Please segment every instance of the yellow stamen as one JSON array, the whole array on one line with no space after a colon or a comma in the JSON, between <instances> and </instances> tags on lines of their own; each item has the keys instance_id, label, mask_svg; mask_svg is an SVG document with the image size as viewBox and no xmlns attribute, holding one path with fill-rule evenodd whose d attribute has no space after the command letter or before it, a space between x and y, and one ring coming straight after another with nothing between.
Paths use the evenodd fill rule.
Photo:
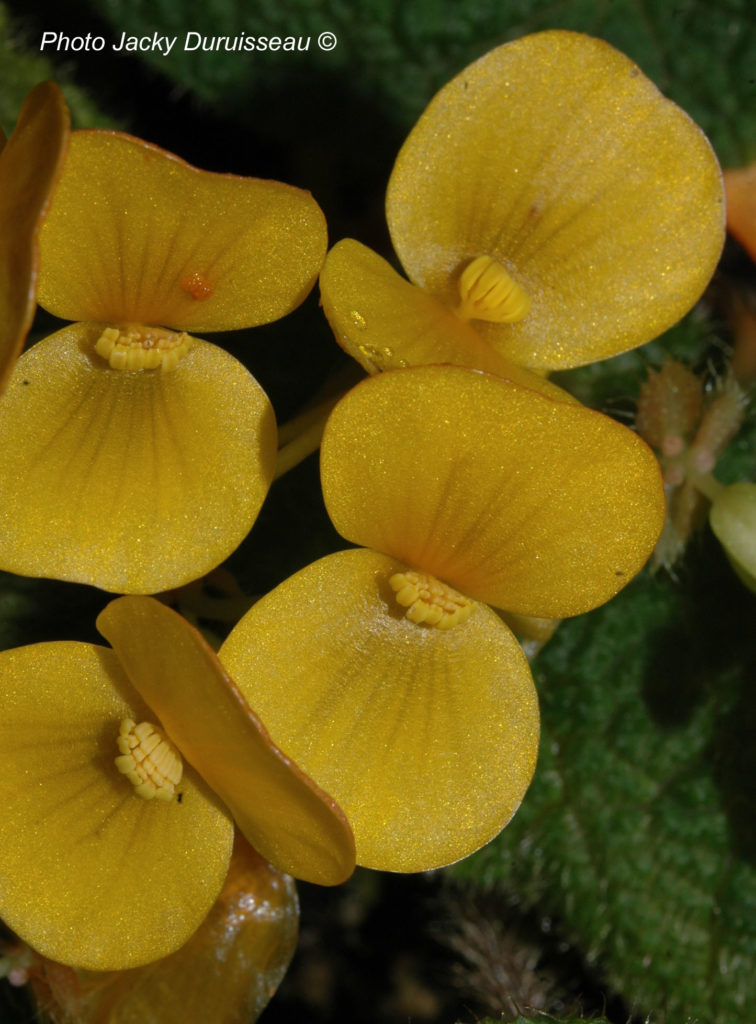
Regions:
<instances>
[{"instance_id":1,"label":"yellow stamen","mask_svg":"<svg viewBox=\"0 0 756 1024\"><path fill-rule=\"evenodd\" d=\"M515 281L500 262L488 255L482 255L473 260L462 273L459 280L460 303L455 312L465 319L475 319L500 323L521 321L530 310L530 298L519 283Z\"/></svg>"},{"instance_id":2,"label":"yellow stamen","mask_svg":"<svg viewBox=\"0 0 756 1024\"><path fill-rule=\"evenodd\" d=\"M467 620L475 607L473 602L433 576L412 570L408 570L394 574L388 581L395 593L397 602L406 609L406 617L414 623L432 625L442 629L448 629Z\"/></svg>"},{"instance_id":3,"label":"yellow stamen","mask_svg":"<svg viewBox=\"0 0 756 1024\"><path fill-rule=\"evenodd\" d=\"M181 757L177 750L157 727L147 722L136 724L132 719L126 719L121 722L117 745L122 754L114 759L118 770L132 782L138 795L147 800L155 798L169 802L175 794L175 788L181 780L183 769Z\"/></svg>"},{"instance_id":4,"label":"yellow stamen","mask_svg":"<svg viewBox=\"0 0 756 1024\"><path fill-rule=\"evenodd\" d=\"M110 326L103 331L95 345L95 350L114 369L135 371L160 368L165 371L173 369L192 346L194 340L184 332L178 333L159 328L130 324L123 326Z\"/></svg>"}]
</instances>

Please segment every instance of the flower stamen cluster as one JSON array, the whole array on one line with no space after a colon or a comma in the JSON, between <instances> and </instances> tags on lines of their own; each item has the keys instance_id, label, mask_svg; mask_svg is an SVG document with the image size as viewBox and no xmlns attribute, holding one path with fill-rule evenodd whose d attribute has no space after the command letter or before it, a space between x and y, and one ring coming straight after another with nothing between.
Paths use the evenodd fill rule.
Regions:
<instances>
[{"instance_id":1,"label":"flower stamen cluster","mask_svg":"<svg viewBox=\"0 0 756 1024\"><path fill-rule=\"evenodd\" d=\"M193 340L185 331L178 333L158 328L135 325L121 326L110 326L105 328L95 344L95 352L108 362L112 369L135 371L159 368L164 371L175 369L181 358L192 348Z\"/></svg>"},{"instance_id":2,"label":"flower stamen cluster","mask_svg":"<svg viewBox=\"0 0 756 1024\"><path fill-rule=\"evenodd\" d=\"M417 624L424 624L442 629L449 629L469 618L474 608L473 602L443 582L428 574L408 569L404 572L393 574L388 581L396 596L396 602L405 609L406 619Z\"/></svg>"},{"instance_id":3,"label":"flower stamen cluster","mask_svg":"<svg viewBox=\"0 0 756 1024\"><path fill-rule=\"evenodd\" d=\"M474 319L498 323L512 323L522 320L529 312L531 303L528 294L518 282L513 279L499 260L487 255L482 255L471 261L463 271L458 282L460 303L455 312L464 319Z\"/></svg>"},{"instance_id":4,"label":"flower stamen cluster","mask_svg":"<svg viewBox=\"0 0 756 1024\"><path fill-rule=\"evenodd\" d=\"M147 800L156 799L166 801L172 800L183 773L183 765L180 754L158 727L148 722L135 723L132 719L124 719L121 723L117 744L121 754L114 762L119 772L126 776L134 785L136 794Z\"/></svg>"}]
</instances>

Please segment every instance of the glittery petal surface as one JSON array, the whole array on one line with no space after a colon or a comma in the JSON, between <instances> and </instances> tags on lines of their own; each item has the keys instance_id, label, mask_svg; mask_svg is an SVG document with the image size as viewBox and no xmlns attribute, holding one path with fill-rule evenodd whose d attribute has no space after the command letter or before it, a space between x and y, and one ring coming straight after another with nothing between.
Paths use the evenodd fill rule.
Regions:
<instances>
[{"instance_id":1,"label":"glittery petal surface","mask_svg":"<svg viewBox=\"0 0 756 1024\"><path fill-rule=\"evenodd\" d=\"M36 344L19 360L0 408L0 478L3 482L3 499L0 505L0 568L24 575L43 576L89 583L114 592L152 593L180 585L206 573L230 554L247 534L266 495L275 463L276 433L273 412L265 394L245 368L224 351L199 340L174 370L130 372L110 369L93 349L100 327L78 323Z\"/></svg>"},{"instance_id":2,"label":"glittery petal surface","mask_svg":"<svg viewBox=\"0 0 756 1024\"><path fill-rule=\"evenodd\" d=\"M535 768L540 720L530 670L513 636L489 609L478 605L465 623L447 630L413 624L396 603L387 579L401 567L393 560L368 550L353 550L330 555L296 574L256 604L223 644L221 656L279 744L340 802L354 829L358 863L381 870L416 871L440 866L468 855L499 832L518 808Z\"/></svg>"},{"instance_id":3,"label":"glittery petal surface","mask_svg":"<svg viewBox=\"0 0 756 1024\"><path fill-rule=\"evenodd\" d=\"M199 929L179 951L157 962L133 970L108 973L71 971L49 962L31 976L37 1003L54 1011L57 1006L65 1021L75 1020L79 1024L229 1024L253 1024L272 997L295 950L297 938L298 904L294 882L265 862L237 834L231 866L221 894Z\"/></svg>"},{"instance_id":4,"label":"glittery petal surface","mask_svg":"<svg viewBox=\"0 0 756 1024\"><path fill-rule=\"evenodd\" d=\"M55 84L49 82L38 85L30 92L19 115L17 127L5 145L0 144L0 392L21 348L34 316L38 254L38 232L60 169L68 141L68 113L61 93Z\"/></svg>"},{"instance_id":5,"label":"glittery petal surface","mask_svg":"<svg viewBox=\"0 0 756 1024\"><path fill-rule=\"evenodd\" d=\"M275 321L301 303L314 284L325 254L327 242L324 216L309 193L280 183L200 171L167 152L133 138L114 132L88 131L73 133L67 164L41 238L40 305L64 319L112 322L124 320L199 332L232 329Z\"/></svg>"},{"instance_id":6,"label":"glittery petal surface","mask_svg":"<svg viewBox=\"0 0 756 1024\"><path fill-rule=\"evenodd\" d=\"M135 715L146 721L150 714L128 683L112 652L89 644L51 642L0 653L0 795L3 811L0 821L0 912L8 925L43 955L75 966L98 970L126 968L165 956L183 944L202 921L221 889L231 854L233 827L228 815L189 767L180 784L181 802L144 801L114 765L120 720Z\"/></svg>"},{"instance_id":7,"label":"glittery petal surface","mask_svg":"<svg viewBox=\"0 0 756 1024\"><path fill-rule=\"evenodd\" d=\"M509 611L541 617L562 617L581 613L609 599L637 573L650 554L663 524L665 506L659 467L649 448L632 432L603 415L577 405L558 402L489 375L456 367L426 367L386 372L361 382L336 406L326 427L321 450L321 472L325 501L334 525L347 540L387 553L416 568L429 572L470 596Z\"/></svg>"},{"instance_id":8,"label":"glittery petal surface","mask_svg":"<svg viewBox=\"0 0 756 1024\"><path fill-rule=\"evenodd\" d=\"M325 885L340 884L354 869L354 839L341 811L305 774L273 745L265 729L203 638L182 617L150 597L127 597L111 602L97 619L98 628L115 649L135 688L156 712L172 741L228 806L244 836L269 862L301 879ZM286 623L279 629L286 635Z\"/></svg>"},{"instance_id":9,"label":"glittery petal surface","mask_svg":"<svg viewBox=\"0 0 756 1024\"><path fill-rule=\"evenodd\" d=\"M388 188L387 215L394 245L410 279L452 306L458 302L457 279L465 264L482 253L498 258L530 296L532 307L525 319L515 324L474 323L484 336L513 361L535 368L564 368L600 359L641 344L676 322L696 301L712 274L722 247L724 214L720 170L707 140L685 113L664 98L631 61L604 42L575 33L554 31L531 35L493 50L446 85L426 109L398 156Z\"/></svg>"},{"instance_id":10,"label":"glittery petal surface","mask_svg":"<svg viewBox=\"0 0 756 1024\"><path fill-rule=\"evenodd\" d=\"M320 286L323 309L339 344L370 373L412 365L449 363L482 369L522 384L559 400L574 401L572 396L547 380L509 361L484 340L479 333L442 303L401 277L384 259L354 240L344 239L330 250L320 277Z\"/></svg>"}]
</instances>

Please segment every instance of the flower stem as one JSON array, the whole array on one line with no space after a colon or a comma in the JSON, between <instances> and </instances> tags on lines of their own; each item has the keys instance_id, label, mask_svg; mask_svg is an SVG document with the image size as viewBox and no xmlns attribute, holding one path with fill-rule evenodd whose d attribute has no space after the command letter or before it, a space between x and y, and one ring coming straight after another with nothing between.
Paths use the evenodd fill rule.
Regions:
<instances>
[{"instance_id":1,"label":"flower stem","mask_svg":"<svg viewBox=\"0 0 756 1024\"><path fill-rule=\"evenodd\" d=\"M713 502L722 490L724 490L724 485L717 480L711 473L704 473L693 471L689 471L689 479L700 493Z\"/></svg>"},{"instance_id":2,"label":"flower stem","mask_svg":"<svg viewBox=\"0 0 756 1024\"><path fill-rule=\"evenodd\" d=\"M327 418L341 395L337 395L324 402L300 414L282 426L279 431L279 450L273 479L278 479L296 466L319 447Z\"/></svg>"}]
</instances>

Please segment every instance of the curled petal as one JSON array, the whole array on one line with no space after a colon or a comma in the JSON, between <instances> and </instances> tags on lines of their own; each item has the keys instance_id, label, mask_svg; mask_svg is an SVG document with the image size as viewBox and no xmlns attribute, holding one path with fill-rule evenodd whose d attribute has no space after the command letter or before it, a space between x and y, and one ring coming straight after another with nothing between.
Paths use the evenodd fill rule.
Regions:
<instances>
[{"instance_id":1,"label":"curled petal","mask_svg":"<svg viewBox=\"0 0 756 1024\"><path fill-rule=\"evenodd\" d=\"M69 133L69 117L63 96L55 83L47 82L35 87L29 94L21 110L16 128L5 145L0 145L0 392L23 344L35 312L38 256L38 234L65 155Z\"/></svg>"},{"instance_id":2,"label":"curled petal","mask_svg":"<svg viewBox=\"0 0 756 1024\"><path fill-rule=\"evenodd\" d=\"M327 242L324 215L309 193L280 183L200 171L164 150L116 132L86 131L72 134L69 158L43 234L39 300L46 309L66 319L109 322L128 321L198 332L235 329L274 321L297 307L311 290L324 258Z\"/></svg>"},{"instance_id":3,"label":"curled petal","mask_svg":"<svg viewBox=\"0 0 756 1024\"><path fill-rule=\"evenodd\" d=\"M102 325L76 324L36 344L19 360L0 409L0 478L3 482L0 506L0 567L11 572L85 582L116 592L151 593L175 587L204 574L228 556L245 537L257 515L272 478L276 446L275 416L265 394L245 368L224 351L198 340L173 370L114 371L93 350Z\"/></svg>"},{"instance_id":4,"label":"curled petal","mask_svg":"<svg viewBox=\"0 0 756 1024\"><path fill-rule=\"evenodd\" d=\"M511 362L485 341L477 331L441 302L404 279L381 257L356 241L345 238L330 250L320 276L321 295L324 312L340 345L370 373L415 365L447 363L472 367L496 374L548 395L557 400L574 401L572 396L547 380Z\"/></svg>"},{"instance_id":5,"label":"curled petal","mask_svg":"<svg viewBox=\"0 0 756 1024\"><path fill-rule=\"evenodd\" d=\"M517 809L532 776L537 753L539 724L537 698L526 660L511 633L490 610L478 604L466 621L446 630L409 621L387 580L403 567L398 562L369 550L352 550L328 556L296 574L256 604L232 632L219 654L270 729L273 738L340 802L354 830L358 863L375 869L417 871L441 866L468 855L499 832Z\"/></svg>"},{"instance_id":6,"label":"curled petal","mask_svg":"<svg viewBox=\"0 0 756 1024\"><path fill-rule=\"evenodd\" d=\"M583 613L609 599L638 572L650 554L662 528L665 506L659 467L649 448L636 435L607 417L576 404L557 402L497 377L457 367L443 366L391 371L363 381L337 404L326 426L321 449L321 472L325 502L335 527L347 540L381 551L441 579L470 596L505 610L531 616L557 618Z\"/></svg>"},{"instance_id":7,"label":"curled petal","mask_svg":"<svg viewBox=\"0 0 756 1024\"><path fill-rule=\"evenodd\" d=\"M270 866L237 836L229 873L220 896L195 934L175 954L140 968L109 973L73 971L46 960L38 963L30 979L37 1003L59 1024L150 1024L253 1024L276 990L293 955L297 940L298 904L293 881Z\"/></svg>"},{"instance_id":8,"label":"curled petal","mask_svg":"<svg viewBox=\"0 0 756 1024\"><path fill-rule=\"evenodd\" d=\"M169 738L228 806L245 838L272 864L304 880L330 886L343 882L354 869L354 841L340 808L271 742L268 733L200 634L176 613L150 597L127 597L111 602L97 619L98 628L113 646L133 685L157 715Z\"/></svg>"},{"instance_id":9,"label":"curled petal","mask_svg":"<svg viewBox=\"0 0 756 1024\"><path fill-rule=\"evenodd\" d=\"M180 782L180 797L169 802L140 799L130 781L115 769L120 721L124 718L148 719L150 713L128 682L112 651L89 644L50 642L0 653L3 686L0 696L0 794L3 810L0 832L0 913L9 926L42 955L73 966L95 970L126 969L167 955L186 942L208 912L221 889L231 855L233 828L229 816L190 767Z\"/></svg>"},{"instance_id":10,"label":"curled petal","mask_svg":"<svg viewBox=\"0 0 756 1024\"><path fill-rule=\"evenodd\" d=\"M387 216L395 249L411 280L451 307L459 304L458 280L468 263L482 255L496 258L530 299L530 311L517 323L472 322L482 335L508 358L530 368L557 369L602 359L641 344L663 332L693 306L712 274L723 245L724 212L721 173L708 141L686 114L663 96L630 60L602 41L572 32L552 31L530 35L497 48L460 73L436 95L409 136L396 161L387 193Z\"/></svg>"}]
</instances>

